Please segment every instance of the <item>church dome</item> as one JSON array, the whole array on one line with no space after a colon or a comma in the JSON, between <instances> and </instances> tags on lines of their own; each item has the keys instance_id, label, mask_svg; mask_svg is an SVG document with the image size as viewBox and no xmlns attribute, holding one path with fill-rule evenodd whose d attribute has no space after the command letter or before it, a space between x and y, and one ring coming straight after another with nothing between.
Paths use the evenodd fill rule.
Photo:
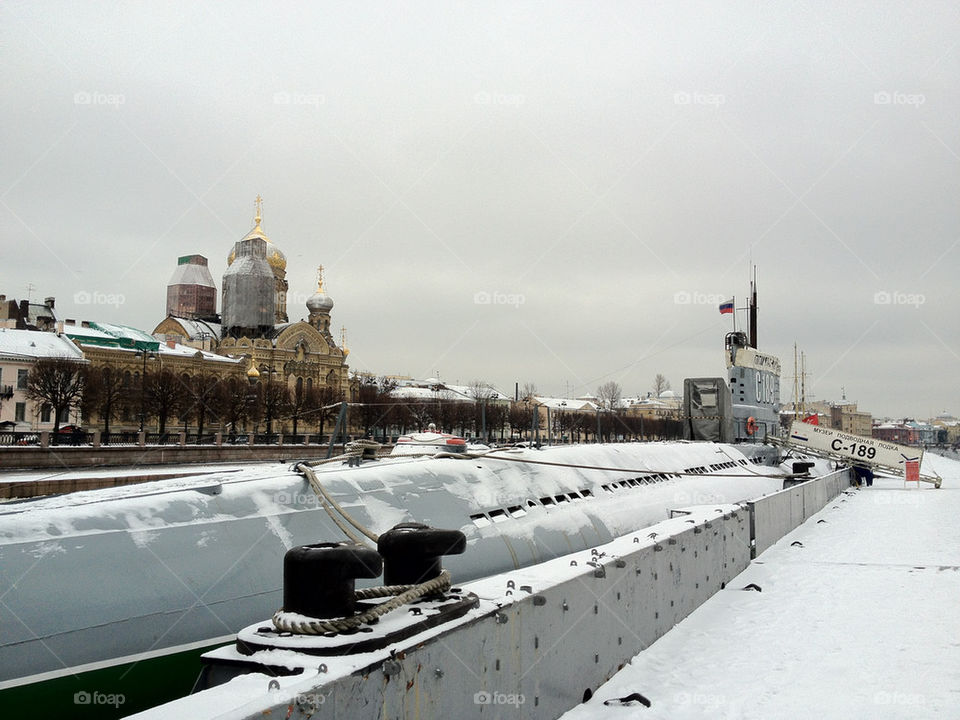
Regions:
<instances>
[{"instance_id":1,"label":"church dome","mask_svg":"<svg viewBox=\"0 0 960 720\"><path fill-rule=\"evenodd\" d=\"M311 314L319 312L329 313L334 306L334 302L330 296L326 294L323 288L322 265L318 270L318 286L316 292L307 299L306 305Z\"/></svg>"},{"instance_id":2,"label":"church dome","mask_svg":"<svg viewBox=\"0 0 960 720\"><path fill-rule=\"evenodd\" d=\"M284 273L287 265L287 260L284 254L265 234L262 229L261 224L262 218L260 205L261 201L260 197L258 196L256 205L257 211L255 218L255 226L242 240L259 239L264 240L268 245L266 258L268 263L274 271ZM234 262L236 255L233 249L227 259L228 267Z\"/></svg>"}]
</instances>

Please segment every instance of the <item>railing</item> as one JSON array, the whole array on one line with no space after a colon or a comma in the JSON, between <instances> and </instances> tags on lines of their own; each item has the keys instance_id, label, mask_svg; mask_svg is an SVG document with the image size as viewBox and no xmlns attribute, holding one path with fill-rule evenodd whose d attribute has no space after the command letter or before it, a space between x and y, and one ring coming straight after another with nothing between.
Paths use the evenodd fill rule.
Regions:
<instances>
[{"instance_id":1,"label":"railing","mask_svg":"<svg viewBox=\"0 0 960 720\"><path fill-rule=\"evenodd\" d=\"M93 433L81 430L74 430L67 432L50 433L49 438L49 444L52 446L71 446L92 445Z\"/></svg>"},{"instance_id":2,"label":"railing","mask_svg":"<svg viewBox=\"0 0 960 720\"><path fill-rule=\"evenodd\" d=\"M135 431L111 431L110 433L101 433L101 445L118 446L135 446L139 444L139 432Z\"/></svg>"},{"instance_id":3,"label":"railing","mask_svg":"<svg viewBox=\"0 0 960 720\"><path fill-rule=\"evenodd\" d=\"M0 431L0 446L16 446L39 445L40 434L36 431L23 432L9 431Z\"/></svg>"},{"instance_id":4,"label":"railing","mask_svg":"<svg viewBox=\"0 0 960 720\"><path fill-rule=\"evenodd\" d=\"M252 436L253 444L273 446L288 445L304 445L309 438L309 445L322 445L330 441L330 434L301 433L295 434L235 432L220 431L222 445L248 445ZM213 446L217 444L217 432L196 433L173 430L162 433L152 432L143 432L145 446L179 446L182 433L186 446ZM96 434L96 429L55 433L47 430L49 446L93 446ZM137 429L105 432L100 431L100 447L123 447L139 446L141 434ZM0 447L37 446L41 444L42 430L27 431L0 431ZM392 438L377 438L388 444Z\"/></svg>"}]
</instances>

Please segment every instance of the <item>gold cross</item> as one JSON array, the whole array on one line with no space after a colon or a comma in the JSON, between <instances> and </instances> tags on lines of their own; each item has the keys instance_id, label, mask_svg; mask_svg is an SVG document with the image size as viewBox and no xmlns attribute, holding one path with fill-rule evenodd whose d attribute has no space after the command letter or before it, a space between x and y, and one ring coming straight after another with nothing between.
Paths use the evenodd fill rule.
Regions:
<instances>
[{"instance_id":1,"label":"gold cross","mask_svg":"<svg viewBox=\"0 0 960 720\"><path fill-rule=\"evenodd\" d=\"M258 226L261 222L262 218L262 197L258 194L255 201L256 213L255 222Z\"/></svg>"}]
</instances>

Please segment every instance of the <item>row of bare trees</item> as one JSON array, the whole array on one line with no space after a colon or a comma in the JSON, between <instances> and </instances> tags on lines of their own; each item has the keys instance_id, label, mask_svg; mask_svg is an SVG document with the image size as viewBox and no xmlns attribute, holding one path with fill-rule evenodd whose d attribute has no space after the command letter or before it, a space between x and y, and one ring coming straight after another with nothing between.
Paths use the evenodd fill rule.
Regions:
<instances>
[{"instance_id":1,"label":"row of bare trees","mask_svg":"<svg viewBox=\"0 0 960 720\"><path fill-rule=\"evenodd\" d=\"M505 440L509 437L507 427L518 427L509 404L495 399L496 392L486 383L473 383L470 395L466 397L440 387L431 400L395 397L396 383L388 378L365 378L359 385L355 402L356 407L351 407L351 422L366 434L379 437L424 430L433 425L440 432L448 432L468 436L481 436L485 427L488 438ZM529 426L531 415L528 410L525 426Z\"/></svg>"},{"instance_id":2,"label":"row of bare trees","mask_svg":"<svg viewBox=\"0 0 960 720\"><path fill-rule=\"evenodd\" d=\"M322 435L337 415L336 404L344 399L338 390L328 387L315 388L298 380L292 389L284 382L261 381L252 385L242 376L222 378L207 374L179 375L167 369L147 372L143 378L110 366L90 366L67 358L39 359L28 376L27 393L39 408L45 406L53 412L55 433L60 427L61 419L75 409L95 421L108 435L114 422L142 424L153 420L162 435L172 423L182 424L185 430L195 426L198 436L213 427L232 434L265 423L268 434L276 428L292 427L293 435L308 427ZM489 384L478 381L472 384L468 398L439 387L432 399L396 398L396 382L384 377L362 379L352 400L350 424L362 433L380 437L427 429L432 424L439 431L503 441L513 438L527 439L539 434L545 411L530 403L509 403L502 400ZM572 442L627 439L666 439L680 437L682 424L673 418L645 418L625 413L621 406L621 388L616 382L607 382L597 390L598 412L553 411L546 434Z\"/></svg>"},{"instance_id":3,"label":"row of bare trees","mask_svg":"<svg viewBox=\"0 0 960 720\"><path fill-rule=\"evenodd\" d=\"M119 421L126 425L154 421L160 434L167 432L168 424L181 423L185 429L195 426L199 435L211 427L231 432L266 421L269 433L275 423L282 426L292 425L294 435L304 427L315 428L321 435L337 409L328 407L342 401L340 390L328 387L313 388L299 380L292 389L282 382L260 382L252 386L246 378L235 376L224 378L208 374L177 374L167 368L148 372L142 377L108 366L90 366L68 358L38 359L28 375L26 393L39 409L47 406L54 417L54 432L59 431L61 419L74 410L80 410L85 418L95 418L105 433L110 433L112 423Z\"/></svg>"}]
</instances>

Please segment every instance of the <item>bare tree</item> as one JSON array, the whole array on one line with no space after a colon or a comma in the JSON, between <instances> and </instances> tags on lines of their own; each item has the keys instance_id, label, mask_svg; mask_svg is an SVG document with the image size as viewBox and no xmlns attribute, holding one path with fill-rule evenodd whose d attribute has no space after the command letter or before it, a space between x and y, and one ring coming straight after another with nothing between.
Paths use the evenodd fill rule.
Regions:
<instances>
[{"instance_id":1,"label":"bare tree","mask_svg":"<svg viewBox=\"0 0 960 720\"><path fill-rule=\"evenodd\" d=\"M299 422L303 417L316 409L319 404L318 392L312 387L305 387L302 378L298 378L293 389L290 394L288 406L290 417L293 423L293 434L297 436L298 430Z\"/></svg>"},{"instance_id":2,"label":"bare tree","mask_svg":"<svg viewBox=\"0 0 960 720\"><path fill-rule=\"evenodd\" d=\"M321 443L324 432L324 426L326 421L334 422L340 410L339 404L343 399L343 394L340 388L326 385L315 391L317 396L317 407L316 411L317 431L320 437Z\"/></svg>"},{"instance_id":3,"label":"bare tree","mask_svg":"<svg viewBox=\"0 0 960 720\"><path fill-rule=\"evenodd\" d=\"M268 434L273 433L273 421L281 418L288 410L290 399L290 395L287 385L281 381L274 381L271 375L266 382L260 381L257 390L257 401L266 420L266 429Z\"/></svg>"},{"instance_id":4,"label":"bare tree","mask_svg":"<svg viewBox=\"0 0 960 720\"><path fill-rule=\"evenodd\" d=\"M220 403L222 396L219 379L209 374L200 374L192 377L187 385L181 412L187 419L192 419L196 421L198 434L198 443L202 441L203 432L207 422L213 420L218 417L221 409Z\"/></svg>"},{"instance_id":5,"label":"bare tree","mask_svg":"<svg viewBox=\"0 0 960 720\"><path fill-rule=\"evenodd\" d=\"M620 408L622 396L622 389L619 383L613 381L609 381L601 385L597 390L597 398L601 408L612 411Z\"/></svg>"},{"instance_id":6,"label":"bare tree","mask_svg":"<svg viewBox=\"0 0 960 720\"><path fill-rule=\"evenodd\" d=\"M671 389L671 385L664 375L657 373L653 382L653 395L655 398L660 396L664 391Z\"/></svg>"},{"instance_id":7,"label":"bare tree","mask_svg":"<svg viewBox=\"0 0 960 720\"><path fill-rule=\"evenodd\" d=\"M36 361L27 378L26 396L39 405L48 404L55 414L54 427L54 434L59 432L61 414L81 405L85 384L85 375L82 371L83 366L80 361L66 357L54 357L52 358L42 358Z\"/></svg>"},{"instance_id":8,"label":"bare tree","mask_svg":"<svg viewBox=\"0 0 960 720\"><path fill-rule=\"evenodd\" d=\"M522 387L520 400L528 399L534 397L538 395L538 390L535 383L531 382L526 382Z\"/></svg>"},{"instance_id":9,"label":"bare tree","mask_svg":"<svg viewBox=\"0 0 960 720\"><path fill-rule=\"evenodd\" d=\"M94 413L103 425L104 441L109 443L110 425L111 420L118 416L129 389L125 386L122 372L108 365L95 367L85 367L83 373L85 382L81 407L84 417L92 417Z\"/></svg>"},{"instance_id":10,"label":"bare tree","mask_svg":"<svg viewBox=\"0 0 960 720\"><path fill-rule=\"evenodd\" d=\"M469 386L469 396L474 399L474 428L477 433L489 435L489 428L493 427L491 420L491 411L494 404L490 401L497 396L497 392L488 382L481 380L475 380ZM487 441L488 437L483 437L483 442Z\"/></svg>"},{"instance_id":11,"label":"bare tree","mask_svg":"<svg viewBox=\"0 0 960 720\"><path fill-rule=\"evenodd\" d=\"M377 427L382 427L385 435L391 414L391 410L398 404L391 394L396 387L396 382L385 377L366 378L361 381L358 393L358 400L360 404L358 419L365 433L369 434Z\"/></svg>"},{"instance_id":12,"label":"bare tree","mask_svg":"<svg viewBox=\"0 0 960 720\"><path fill-rule=\"evenodd\" d=\"M237 428L240 423L246 423L247 419L253 414L255 402L253 393L246 378L232 377L218 384L216 405L220 413L220 422L221 428L229 424L231 441L236 438Z\"/></svg>"},{"instance_id":13,"label":"bare tree","mask_svg":"<svg viewBox=\"0 0 960 720\"><path fill-rule=\"evenodd\" d=\"M167 420L177 412L183 401L186 393L183 381L169 370L160 370L156 372L148 372L144 379L144 391L146 412L158 419L158 431L161 435L165 433Z\"/></svg>"},{"instance_id":14,"label":"bare tree","mask_svg":"<svg viewBox=\"0 0 960 720\"><path fill-rule=\"evenodd\" d=\"M508 420L511 427L511 433L517 433L521 440L523 437L523 433L530 428L533 418L533 410L530 404L521 402L512 404L507 414Z\"/></svg>"}]
</instances>

